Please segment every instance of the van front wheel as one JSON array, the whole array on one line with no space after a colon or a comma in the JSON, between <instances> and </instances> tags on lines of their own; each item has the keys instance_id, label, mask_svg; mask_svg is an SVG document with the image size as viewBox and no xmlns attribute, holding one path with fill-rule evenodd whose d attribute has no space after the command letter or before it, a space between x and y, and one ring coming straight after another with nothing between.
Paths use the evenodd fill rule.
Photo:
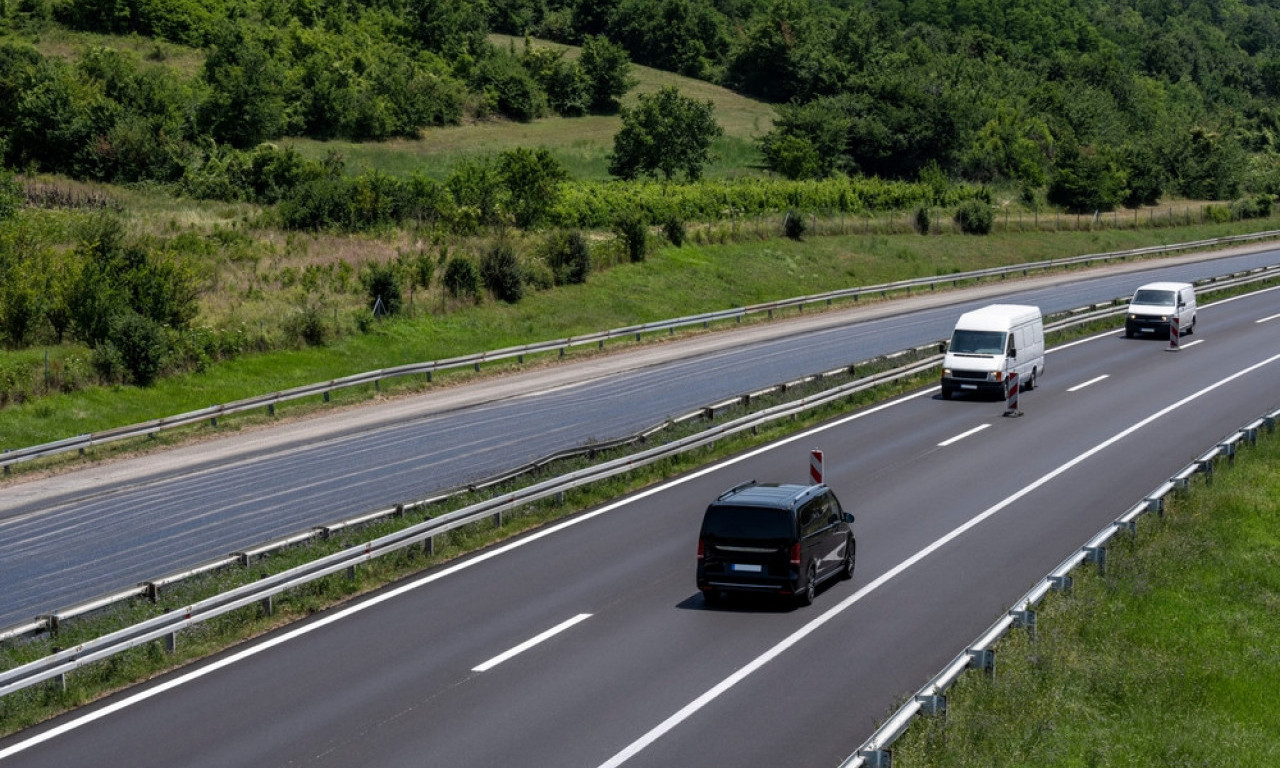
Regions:
<instances>
[{"instance_id":1,"label":"van front wheel","mask_svg":"<svg viewBox=\"0 0 1280 768\"><path fill-rule=\"evenodd\" d=\"M1025 386L1023 387L1024 391L1030 391L1034 389L1037 383L1037 372L1034 367L1027 381Z\"/></svg>"}]
</instances>

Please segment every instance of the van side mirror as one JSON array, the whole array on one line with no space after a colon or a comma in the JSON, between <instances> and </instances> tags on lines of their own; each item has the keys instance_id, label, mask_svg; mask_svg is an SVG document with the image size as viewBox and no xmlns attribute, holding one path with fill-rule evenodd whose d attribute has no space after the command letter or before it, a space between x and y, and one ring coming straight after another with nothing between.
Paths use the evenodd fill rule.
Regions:
<instances>
[{"instance_id":1,"label":"van side mirror","mask_svg":"<svg viewBox=\"0 0 1280 768\"><path fill-rule=\"evenodd\" d=\"M1011 346L1008 352L1008 356L1016 358L1018 353L1016 347Z\"/></svg>"},{"instance_id":2,"label":"van side mirror","mask_svg":"<svg viewBox=\"0 0 1280 768\"><path fill-rule=\"evenodd\" d=\"M852 524L854 521L854 514L845 512L844 515L844 521L849 524Z\"/></svg>"}]
</instances>

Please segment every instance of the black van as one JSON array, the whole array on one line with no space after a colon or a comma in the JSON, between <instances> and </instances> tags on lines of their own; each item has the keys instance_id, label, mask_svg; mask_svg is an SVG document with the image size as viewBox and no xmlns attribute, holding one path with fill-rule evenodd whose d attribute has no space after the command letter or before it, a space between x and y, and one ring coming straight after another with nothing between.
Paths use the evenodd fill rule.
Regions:
<instances>
[{"instance_id":1,"label":"black van","mask_svg":"<svg viewBox=\"0 0 1280 768\"><path fill-rule=\"evenodd\" d=\"M817 585L833 576L852 578L855 564L856 542L851 527L853 515L844 511L834 493L825 485L762 484L751 481L728 490L711 503L704 514L697 549L697 586L708 604L716 603L724 591L769 593L794 596L805 606L813 601Z\"/></svg>"}]
</instances>

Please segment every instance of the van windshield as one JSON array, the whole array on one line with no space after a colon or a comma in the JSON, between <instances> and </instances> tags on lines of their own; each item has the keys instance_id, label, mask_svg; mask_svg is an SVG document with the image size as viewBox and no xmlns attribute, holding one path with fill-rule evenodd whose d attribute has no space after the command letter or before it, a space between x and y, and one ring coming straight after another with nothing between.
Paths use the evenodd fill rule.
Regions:
<instances>
[{"instance_id":1,"label":"van windshield","mask_svg":"<svg viewBox=\"0 0 1280 768\"><path fill-rule=\"evenodd\" d=\"M953 335L949 350L956 353L999 355L1004 352L1005 333L997 331L977 331L957 329Z\"/></svg>"},{"instance_id":2,"label":"van windshield","mask_svg":"<svg viewBox=\"0 0 1280 768\"><path fill-rule=\"evenodd\" d=\"M1135 294L1131 303L1146 305L1173 305L1175 298L1175 292L1170 290L1144 289L1140 289Z\"/></svg>"},{"instance_id":3,"label":"van windshield","mask_svg":"<svg viewBox=\"0 0 1280 768\"><path fill-rule=\"evenodd\" d=\"M785 509L754 507L713 506L708 509L703 521L702 532L703 537L727 539L767 540L790 539L795 537L789 510Z\"/></svg>"}]
</instances>

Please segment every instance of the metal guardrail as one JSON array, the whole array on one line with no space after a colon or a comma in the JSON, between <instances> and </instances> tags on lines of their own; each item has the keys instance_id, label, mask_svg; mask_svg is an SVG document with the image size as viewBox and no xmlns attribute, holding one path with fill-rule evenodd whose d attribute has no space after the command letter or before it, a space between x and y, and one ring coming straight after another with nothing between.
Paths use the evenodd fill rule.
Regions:
<instances>
[{"instance_id":1,"label":"metal guardrail","mask_svg":"<svg viewBox=\"0 0 1280 768\"><path fill-rule=\"evenodd\" d=\"M265 578L43 658L0 673L0 696L60 677L80 667L163 637L170 649L174 647L178 631L246 606L264 603L284 591L354 567L373 558L420 544L430 550L434 537L491 517L500 524L502 515L524 505L624 473L780 419L787 418L881 384L912 376L938 365L942 355L934 354L923 360L889 371L860 379L811 396L749 414L666 444L567 474L489 499ZM438 496L371 514L384 516L438 501ZM146 594L154 585L141 584L135 594Z\"/></svg>"},{"instance_id":2,"label":"metal guardrail","mask_svg":"<svg viewBox=\"0 0 1280 768\"><path fill-rule=\"evenodd\" d=\"M891 745L904 733L918 714L940 714L946 711L946 691L971 667L986 670L994 669L994 645L1013 628L1020 627L1034 631L1036 624L1035 606L1051 591L1068 591L1072 585L1071 572L1086 562L1096 563L1101 573L1105 568L1107 544L1119 531L1136 532L1138 518L1149 513L1163 514L1165 497L1172 492L1187 489L1191 477L1202 472L1211 478L1215 459L1223 457L1233 461L1240 443L1255 444L1262 428L1273 434L1280 419L1280 408L1247 424L1229 435L1158 487L1093 537L1016 601L1012 608L922 687L906 702L865 742L841 764L840 768L888 768L892 764Z\"/></svg>"},{"instance_id":3,"label":"metal guardrail","mask_svg":"<svg viewBox=\"0 0 1280 768\"><path fill-rule=\"evenodd\" d=\"M436 361L422 362L361 373L139 423L0 453L0 465L7 474L13 465L76 450L83 452L94 446L129 438L145 436L207 420L216 425L217 418L264 408L273 416L277 405L320 394L327 401L333 391L370 384L378 387L381 381L412 375L425 375L429 379L439 371L470 367L478 371L482 364L515 358L522 363L525 356L559 351L562 356L569 349L593 344L603 348L605 341L665 331L732 320L762 313L772 317L774 312L794 308L800 311L806 306L877 295L882 296L919 288L934 290L940 285L1014 275L1065 267L1161 253L1208 248L1280 237L1280 229L1263 232L1175 244L1038 261L1014 266L971 271L946 276L905 280L867 287L852 288L630 326L561 339L511 347Z\"/></svg>"},{"instance_id":4,"label":"metal guardrail","mask_svg":"<svg viewBox=\"0 0 1280 768\"><path fill-rule=\"evenodd\" d=\"M61 676L83 665L164 636L171 649L179 630L256 602L264 603L284 591L357 565L375 557L422 543L430 551L434 537L491 516L500 523L502 514L520 506L629 471L781 418L785 418L876 386L920 373L941 363L941 354L931 354L926 358L789 403L774 406L667 444L556 478L479 503L188 606L185 610L156 618L0 674L0 696ZM464 492L490 487L558 460L638 442L673 423L704 417L731 406L748 404L755 398L835 375L852 374L873 361L863 362L798 379L715 403L619 440L559 452L484 481L417 501L373 511L320 526L209 561L204 564L60 610L0 631L0 642L44 631L56 631L61 623L122 601L145 596L155 599L161 589L200 574L252 561L256 557L316 538L326 538L338 531L433 504ZM1093 306L1067 311L1068 317L1047 327L1052 330L1090 322L1121 312L1112 306ZM1206 280L1204 285L1225 288L1274 277L1280 270L1279 265ZM940 341L873 359L882 363L927 353L941 345Z\"/></svg>"}]
</instances>

